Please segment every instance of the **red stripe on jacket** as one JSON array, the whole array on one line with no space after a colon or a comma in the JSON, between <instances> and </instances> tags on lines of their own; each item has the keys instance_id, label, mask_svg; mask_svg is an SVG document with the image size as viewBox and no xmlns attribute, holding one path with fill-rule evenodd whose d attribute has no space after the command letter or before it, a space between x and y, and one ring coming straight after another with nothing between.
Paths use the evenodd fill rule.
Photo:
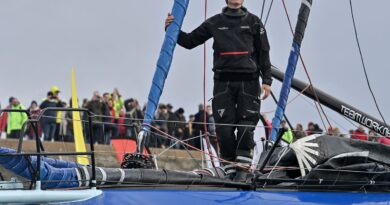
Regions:
<instances>
[{"instance_id":1,"label":"red stripe on jacket","mask_svg":"<svg viewBox=\"0 0 390 205\"><path fill-rule=\"evenodd\" d=\"M241 52L221 52L220 54L221 56L228 55L242 55L249 54L249 52L247 51L243 51Z\"/></svg>"}]
</instances>

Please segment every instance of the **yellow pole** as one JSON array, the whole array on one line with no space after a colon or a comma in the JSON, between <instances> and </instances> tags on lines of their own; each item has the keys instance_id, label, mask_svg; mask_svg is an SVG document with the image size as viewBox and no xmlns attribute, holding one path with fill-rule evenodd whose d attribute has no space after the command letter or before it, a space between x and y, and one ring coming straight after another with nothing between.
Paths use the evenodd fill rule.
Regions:
<instances>
[{"instance_id":1,"label":"yellow pole","mask_svg":"<svg viewBox=\"0 0 390 205\"><path fill-rule=\"evenodd\" d=\"M86 152L86 148L83 134L83 130L81 121L80 112L76 111L72 111L73 119L73 128L75 144L75 148L76 152ZM79 108L78 101L76 85L74 68L72 66L71 73L71 77L72 99L72 103L71 107L74 108ZM88 165L89 163L88 157L85 155L81 155L77 156L77 162L84 165Z\"/></svg>"}]
</instances>

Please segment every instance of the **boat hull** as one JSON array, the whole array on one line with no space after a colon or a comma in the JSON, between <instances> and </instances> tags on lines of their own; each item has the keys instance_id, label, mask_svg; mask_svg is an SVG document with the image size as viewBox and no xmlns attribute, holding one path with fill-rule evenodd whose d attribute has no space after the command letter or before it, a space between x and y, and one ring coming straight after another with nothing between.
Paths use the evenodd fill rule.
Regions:
<instances>
[{"instance_id":1,"label":"boat hull","mask_svg":"<svg viewBox=\"0 0 390 205\"><path fill-rule=\"evenodd\" d=\"M83 202L71 203L74 204L132 204L137 205L141 204L145 205L149 204L168 205L178 204L193 205L200 205L205 204L209 205L220 204L269 205L292 204L309 204L313 205L336 204L340 205L353 204L377 204L390 205L390 193L363 193L341 192L309 192L287 191L204 191L182 190L103 190L103 195L97 197Z\"/></svg>"}]
</instances>

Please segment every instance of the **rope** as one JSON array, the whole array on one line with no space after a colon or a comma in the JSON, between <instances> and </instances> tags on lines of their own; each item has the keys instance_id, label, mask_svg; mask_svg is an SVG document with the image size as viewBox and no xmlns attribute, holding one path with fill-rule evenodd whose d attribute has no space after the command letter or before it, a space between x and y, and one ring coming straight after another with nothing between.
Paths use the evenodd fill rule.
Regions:
<instances>
[{"instance_id":1,"label":"rope","mask_svg":"<svg viewBox=\"0 0 390 205\"><path fill-rule=\"evenodd\" d=\"M358 35L357 29L355 21L353 8L351 0L349 0L351 15L354 29L355 37L357 45L359 52L362 65L366 81L371 95L374 101L376 108L382 119L385 124L387 124L381 112L375 96L371 87L370 83L366 69L364 60L360 44L359 40Z\"/></svg>"},{"instance_id":2,"label":"rope","mask_svg":"<svg viewBox=\"0 0 390 205\"><path fill-rule=\"evenodd\" d=\"M166 137L173 140L176 140L194 150L206 155L209 155L211 159L212 156L212 153L207 153L200 149L187 143L182 140L178 139L177 138L172 136L167 133L166 133L151 125L147 125L151 128L152 128L158 132L162 137ZM240 163L234 162L233 162L220 158L221 157L217 157L220 161L225 163L235 165L233 166L239 167L245 169L247 168L245 167L240 165Z\"/></svg>"},{"instance_id":3,"label":"rope","mask_svg":"<svg viewBox=\"0 0 390 205\"><path fill-rule=\"evenodd\" d=\"M269 7L266 17L264 23L264 27L265 27L268 21L268 20L270 13L271 10L273 5L274 0L272 0Z\"/></svg>"},{"instance_id":4,"label":"rope","mask_svg":"<svg viewBox=\"0 0 390 205\"><path fill-rule=\"evenodd\" d=\"M206 142L207 149L210 154L211 163L214 169L216 168L214 161L214 156L212 155L211 146L208 134L207 124L207 120L206 101L206 75L207 59L206 41L203 46L203 69L204 73L203 78L203 103L204 111L203 109L204 118L203 116L205 134L204 138ZM205 0L204 5L204 19L206 22L207 18L207 10L208 2L209 1Z\"/></svg>"},{"instance_id":5,"label":"rope","mask_svg":"<svg viewBox=\"0 0 390 205\"><path fill-rule=\"evenodd\" d=\"M298 97L302 96L302 94L311 86L309 85L307 86L293 98L289 101L288 101L286 105L289 105L290 104L297 99L298 99ZM273 113L277 110L273 110L264 112L262 113L267 114Z\"/></svg>"},{"instance_id":6,"label":"rope","mask_svg":"<svg viewBox=\"0 0 390 205\"><path fill-rule=\"evenodd\" d=\"M208 125L228 126L241 127L263 128L272 128L272 126L258 125L249 125L233 124L213 123L205 123ZM96 121L92 121L92 123L97 124L113 125L126 126L134 126L134 125L123 123L116 123L106 122ZM160 121L176 123L185 123L187 124L188 122L179 121L165 120L154 120L156 121ZM47 118L57 118L55 117L42 115L42 117ZM199 124L203 125L203 122L190 122L194 124ZM87 124L89 122L86 120L77 120ZM123 118L125 119L129 119L138 120L142 121L142 119L128 118ZM350 135L347 133L341 133L339 134L346 135ZM351 122L350 122L354 127L358 127ZM65 119L69 120L73 120L70 118L65 118ZM297 131L293 129L292 129L292 131ZM309 103L311 102L306 101ZM338 123L336 122L335 122L336 124ZM94 115L97 116L99 115ZM107 116L110 117L112 116Z\"/></svg>"},{"instance_id":7,"label":"rope","mask_svg":"<svg viewBox=\"0 0 390 205\"><path fill-rule=\"evenodd\" d=\"M151 133L156 134L162 137L170 139L177 141L182 144L187 146L192 149L206 155L213 155L208 153L207 153L200 149L189 144L184 141L186 140L181 140L162 131L155 127L151 125L147 125L157 131ZM274 166L265 166L269 169L264 169L269 171L274 170L283 170L287 169L292 170L298 170L302 169L298 167L280 166L272 165ZM217 158L222 162L233 165L237 167L247 169L247 167L242 166L240 163L229 161L219 157ZM356 170L357 171L347 170L336 170L320 169L316 168L316 170L320 170L334 172L344 172L342 171L349 172L364 173L364 171L360 171ZM258 171L260 169L254 169L254 171ZM259 164L253 164L257 166ZM370 172L365 172L368 173L372 173ZM380 173L384 173L382 172L377 172ZM304 168L305 170L308 168Z\"/></svg>"},{"instance_id":8,"label":"rope","mask_svg":"<svg viewBox=\"0 0 390 205\"><path fill-rule=\"evenodd\" d=\"M265 4L266 0L263 0L261 12L260 19L261 21L262 19L265 6Z\"/></svg>"}]
</instances>

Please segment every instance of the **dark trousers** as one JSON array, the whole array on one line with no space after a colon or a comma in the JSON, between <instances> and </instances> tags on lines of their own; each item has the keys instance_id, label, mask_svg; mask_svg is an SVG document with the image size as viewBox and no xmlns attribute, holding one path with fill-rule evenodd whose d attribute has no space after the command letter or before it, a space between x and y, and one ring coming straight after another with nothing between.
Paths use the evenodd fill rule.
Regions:
<instances>
[{"instance_id":1,"label":"dark trousers","mask_svg":"<svg viewBox=\"0 0 390 205\"><path fill-rule=\"evenodd\" d=\"M119 135L119 126L116 124L105 124L103 125L104 133L104 144L110 144L111 140L111 138L116 137L120 136Z\"/></svg>"},{"instance_id":2,"label":"dark trousers","mask_svg":"<svg viewBox=\"0 0 390 205\"><path fill-rule=\"evenodd\" d=\"M103 125L100 123L93 123L93 127L92 125L93 131L93 136L92 136L94 140L94 143L103 144L105 143L104 140Z\"/></svg>"},{"instance_id":3,"label":"dark trousers","mask_svg":"<svg viewBox=\"0 0 390 205\"><path fill-rule=\"evenodd\" d=\"M85 134L85 139L86 143L90 143L90 137L92 137L94 142L95 143L100 144L104 144L104 138L103 127L102 123L98 122L96 123L92 123L92 133L89 132L89 123L85 123L85 128L84 126Z\"/></svg>"},{"instance_id":4,"label":"dark trousers","mask_svg":"<svg viewBox=\"0 0 390 205\"><path fill-rule=\"evenodd\" d=\"M19 139L21 132L21 130L12 130L7 136L7 138L18 139Z\"/></svg>"},{"instance_id":5,"label":"dark trousers","mask_svg":"<svg viewBox=\"0 0 390 205\"><path fill-rule=\"evenodd\" d=\"M56 123L54 122L44 122L43 125L44 140L47 141L52 141L50 140L55 139L56 125Z\"/></svg>"},{"instance_id":6,"label":"dark trousers","mask_svg":"<svg viewBox=\"0 0 390 205\"><path fill-rule=\"evenodd\" d=\"M251 158L251 150L255 144L253 138L254 130L259 120L260 110L260 100L261 88L258 80L248 81L216 81L214 83L214 88L213 93L214 97L212 102L213 114L216 124L216 131L220 148L221 157L229 161L236 161L238 156L239 157ZM218 125L220 124L230 124L228 125ZM237 137L235 133L237 130Z\"/></svg>"}]
</instances>

